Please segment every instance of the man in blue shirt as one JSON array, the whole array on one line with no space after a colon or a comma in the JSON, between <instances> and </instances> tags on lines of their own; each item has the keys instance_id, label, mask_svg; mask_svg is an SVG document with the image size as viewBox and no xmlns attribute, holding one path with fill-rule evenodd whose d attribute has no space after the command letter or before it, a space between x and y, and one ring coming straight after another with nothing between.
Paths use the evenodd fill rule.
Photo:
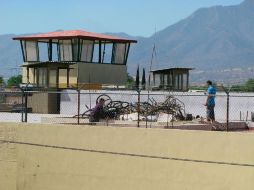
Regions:
<instances>
[{"instance_id":1,"label":"man in blue shirt","mask_svg":"<svg viewBox=\"0 0 254 190\"><path fill-rule=\"evenodd\" d=\"M207 92L208 94L205 105L207 108L207 121L209 121L214 122L215 120L215 112L214 114L215 100L216 90L212 85L212 81L208 80L207 83L208 87Z\"/></svg>"}]
</instances>

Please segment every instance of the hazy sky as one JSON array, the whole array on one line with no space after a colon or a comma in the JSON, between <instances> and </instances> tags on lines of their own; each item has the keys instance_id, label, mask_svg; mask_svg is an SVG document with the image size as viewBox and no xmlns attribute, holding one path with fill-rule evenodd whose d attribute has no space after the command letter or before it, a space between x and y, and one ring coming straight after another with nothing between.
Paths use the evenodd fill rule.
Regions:
<instances>
[{"instance_id":1,"label":"hazy sky","mask_svg":"<svg viewBox=\"0 0 254 190\"><path fill-rule=\"evenodd\" d=\"M185 18L201 7L208 7L216 5L235 5L244 1L242 0L0 0L0 34L19 34L43 32L48 32L60 29L67 30L78 29L101 33L106 32L124 32L131 35L148 36L152 35L156 31L161 30L170 25L175 23L180 20Z\"/></svg>"}]
</instances>

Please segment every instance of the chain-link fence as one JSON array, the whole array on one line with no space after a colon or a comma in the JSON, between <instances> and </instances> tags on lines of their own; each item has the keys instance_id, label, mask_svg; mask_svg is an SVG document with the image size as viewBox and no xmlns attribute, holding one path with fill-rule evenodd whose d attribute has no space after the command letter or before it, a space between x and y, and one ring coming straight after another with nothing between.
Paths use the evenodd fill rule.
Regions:
<instances>
[{"instance_id":1,"label":"chain-link fence","mask_svg":"<svg viewBox=\"0 0 254 190\"><path fill-rule=\"evenodd\" d=\"M23 91L8 91L0 92L0 121L39 123L81 124L100 125L120 126L147 127L178 128L181 126L182 128L203 129L206 117L206 106L204 106L207 96L205 92L176 92L148 91L126 91L102 90L98 91L86 90L39 91ZM223 127L228 130L230 125L235 122L240 123L246 123L254 120L254 93L234 93L218 92L216 96L215 117L216 121Z\"/></svg>"}]
</instances>

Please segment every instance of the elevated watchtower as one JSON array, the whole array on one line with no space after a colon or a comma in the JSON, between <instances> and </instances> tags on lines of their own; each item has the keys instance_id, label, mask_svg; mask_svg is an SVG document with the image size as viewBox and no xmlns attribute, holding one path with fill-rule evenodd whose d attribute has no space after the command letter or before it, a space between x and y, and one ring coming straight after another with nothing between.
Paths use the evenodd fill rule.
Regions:
<instances>
[{"instance_id":1,"label":"elevated watchtower","mask_svg":"<svg viewBox=\"0 0 254 190\"><path fill-rule=\"evenodd\" d=\"M24 63L22 64L23 70L23 83L32 83L35 87L48 88L75 88L87 84L112 85L124 85L127 79L127 61L131 42L132 43L137 43L137 41L108 35L94 33L78 30L72 30L68 31L60 31L41 34L37 34L28 36L19 36L12 39L20 41Z\"/></svg>"}]
</instances>

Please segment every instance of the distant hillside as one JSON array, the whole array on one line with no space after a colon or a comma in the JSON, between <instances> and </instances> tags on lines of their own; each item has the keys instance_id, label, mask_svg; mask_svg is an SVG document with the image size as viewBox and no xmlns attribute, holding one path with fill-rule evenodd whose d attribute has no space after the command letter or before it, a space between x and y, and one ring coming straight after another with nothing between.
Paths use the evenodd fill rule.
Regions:
<instances>
[{"instance_id":1,"label":"distant hillside","mask_svg":"<svg viewBox=\"0 0 254 190\"><path fill-rule=\"evenodd\" d=\"M18 41L13 41L12 38L16 35L10 34L6 34L8 35L0 35L0 65L1 69L0 70L0 76L5 76L3 77L7 78L13 75L14 75L19 72L20 68L19 66L22 64L22 56L19 43Z\"/></svg>"},{"instance_id":2,"label":"distant hillside","mask_svg":"<svg viewBox=\"0 0 254 190\"><path fill-rule=\"evenodd\" d=\"M155 41L157 53L157 60L154 66L162 68L167 67L189 67L204 71L213 70L214 77L213 75L211 79L219 79L216 71L220 71L225 69L254 67L254 0L247 0L238 6L218 6L200 9L187 18L159 32L153 36L147 39L141 39L130 57L130 62L141 63L148 66L150 61L153 44ZM224 77L220 73L220 79L226 80L230 80L229 76ZM248 75L244 77L254 77L254 73L252 76ZM194 77L195 81L201 77Z\"/></svg>"},{"instance_id":3,"label":"distant hillside","mask_svg":"<svg viewBox=\"0 0 254 190\"><path fill-rule=\"evenodd\" d=\"M131 48L128 64L128 69L130 74L134 75L138 63L141 67L145 67L147 72L149 70L152 54L153 45L155 44L156 48L156 55L151 68L184 67L196 68L191 73L191 82L202 82L208 79L215 80L221 82L230 83L243 82L250 78L254 78L253 70L254 64L254 0L246 0L239 5L233 6L217 6L199 9L187 18L158 32L154 35L148 38L140 37L134 37L124 33L112 34L127 38L137 39L138 43ZM22 63L19 43L10 39L15 35L2 35L0 38L0 65L5 69L1 69L0 75L10 75L10 69Z\"/></svg>"}]
</instances>

